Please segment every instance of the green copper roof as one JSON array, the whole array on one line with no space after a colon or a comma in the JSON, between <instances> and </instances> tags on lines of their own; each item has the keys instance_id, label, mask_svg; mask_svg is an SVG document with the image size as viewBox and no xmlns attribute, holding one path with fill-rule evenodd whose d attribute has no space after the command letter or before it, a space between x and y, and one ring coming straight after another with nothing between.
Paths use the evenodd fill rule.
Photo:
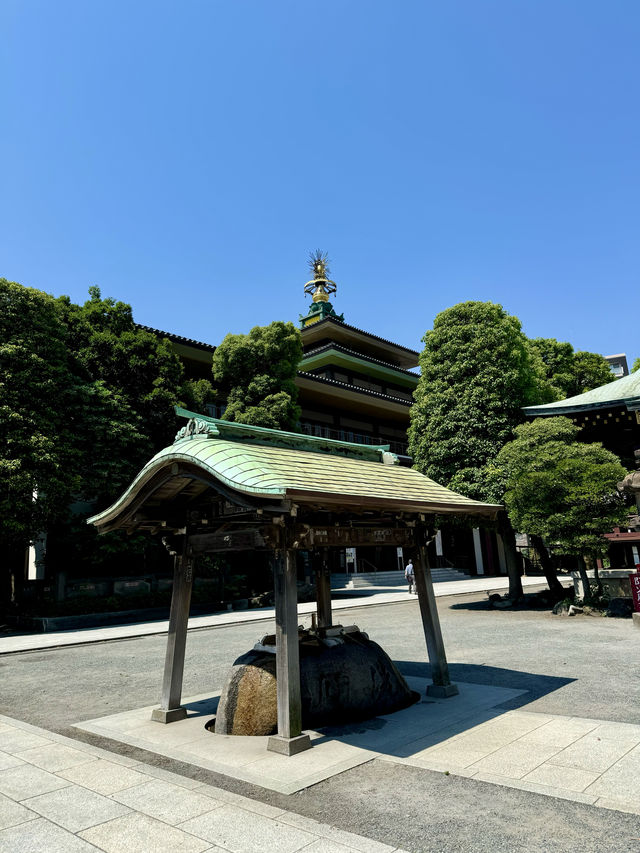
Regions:
<instances>
[{"instance_id":1,"label":"green copper roof","mask_svg":"<svg viewBox=\"0 0 640 853\"><path fill-rule=\"evenodd\" d=\"M617 405L624 406L630 410L640 410L640 370L625 377L618 379L587 392L559 401L539 406L532 406L524 408L524 412L529 416L562 415L594 409L612 408Z\"/></svg>"},{"instance_id":2,"label":"green copper roof","mask_svg":"<svg viewBox=\"0 0 640 853\"><path fill-rule=\"evenodd\" d=\"M194 416L175 443L156 454L143 468L123 495L107 510L88 520L99 527L114 523L130 506L147 483L163 470L171 472L176 464L176 477L184 477L184 465L231 490L254 499L289 500L299 504L308 503L321 504L329 507L342 505L436 513L464 513L494 515L499 507L477 502L448 490L416 471L394 464L397 460L385 447L375 448L240 425Z\"/></svg>"}]
</instances>

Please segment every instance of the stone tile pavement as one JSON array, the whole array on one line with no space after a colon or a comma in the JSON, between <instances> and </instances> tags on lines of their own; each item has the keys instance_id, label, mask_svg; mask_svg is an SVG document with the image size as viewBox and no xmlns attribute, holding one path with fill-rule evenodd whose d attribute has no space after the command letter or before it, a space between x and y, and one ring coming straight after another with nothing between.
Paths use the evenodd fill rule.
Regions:
<instances>
[{"instance_id":1,"label":"stone tile pavement","mask_svg":"<svg viewBox=\"0 0 640 853\"><path fill-rule=\"evenodd\" d=\"M397 848L350 833L282 809L258 802L15 720L0 715L0 853L89 853L96 850L106 853L253 853L297 853L404 853Z\"/></svg>"},{"instance_id":2,"label":"stone tile pavement","mask_svg":"<svg viewBox=\"0 0 640 853\"><path fill-rule=\"evenodd\" d=\"M446 699L425 698L405 710L356 725L322 732L309 732L313 745L310 751L289 758L266 751L267 738L218 736L205 730L203 725L215 714L215 697L196 697L186 703L188 718L165 727L150 721L152 706L77 724L83 730L288 795L373 759L389 761L640 815L640 725L530 712L525 707L507 711L499 706L519 699L526 704L526 691L483 685L458 683L460 695ZM64 778L81 781L87 774L86 765L80 764L58 774ZM409 686L422 695L425 681L409 676Z\"/></svg>"}]
</instances>

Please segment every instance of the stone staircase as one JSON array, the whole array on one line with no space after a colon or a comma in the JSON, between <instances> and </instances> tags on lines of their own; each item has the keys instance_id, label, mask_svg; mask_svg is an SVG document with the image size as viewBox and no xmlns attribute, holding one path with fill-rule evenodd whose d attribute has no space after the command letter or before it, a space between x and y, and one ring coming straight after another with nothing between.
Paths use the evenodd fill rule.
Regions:
<instances>
[{"instance_id":1,"label":"stone staircase","mask_svg":"<svg viewBox=\"0 0 640 853\"><path fill-rule=\"evenodd\" d=\"M351 574L331 574L331 590L348 589L356 589L374 587L384 587L407 586L407 582L404 576L404 572L400 570L387 571ZM470 576L454 568L432 568L431 573L434 582L469 580Z\"/></svg>"}]
</instances>

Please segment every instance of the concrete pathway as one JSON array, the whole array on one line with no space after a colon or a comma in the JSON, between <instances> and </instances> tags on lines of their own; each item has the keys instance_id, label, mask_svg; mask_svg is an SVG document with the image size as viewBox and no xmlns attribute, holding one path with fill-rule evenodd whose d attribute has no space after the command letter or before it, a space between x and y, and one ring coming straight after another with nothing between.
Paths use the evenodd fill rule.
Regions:
<instances>
[{"instance_id":1,"label":"concrete pathway","mask_svg":"<svg viewBox=\"0 0 640 853\"><path fill-rule=\"evenodd\" d=\"M224 853L298 853L404 853L399 849L227 791L7 718L0 715L0 853L89 853L94 850L109 853Z\"/></svg>"},{"instance_id":2,"label":"concrete pathway","mask_svg":"<svg viewBox=\"0 0 640 853\"><path fill-rule=\"evenodd\" d=\"M45 649L63 646L98 642L167 633L168 629L168 620L71 630L47 633L23 634L0 637L0 655L24 651ZM371 587L352 591L340 590L339 595L350 597L332 601L333 611L357 607L396 603L410 599L417 600L415 596L410 597L404 587L382 588ZM241 611L233 611L189 618L189 630L224 626L231 624L269 622L275 619L275 611L273 607ZM436 597L494 591L502 593L508 590L508 577L478 577L470 580L437 582L434 586ZM301 617L316 611L316 602L299 603L298 612ZM523 587L547 586L542 578L522 577Z\"/></svg>"},{"instance_id":3,"label":"concrete pathway","mask_svg":"<svg viewBox=\"0 0 640 853\"><path fill-rule=\"evenodd\" d=\"M77 724L82 730L288 795L372 760L384 760L640 815L640 725L526 711L527 691L479 684L458 683L459 695L446 699L426 698L404 710L355 725L309 733L313 749L290 758L267 752L267 738L219 736L206 731L203 725L215 715L217 696L195 697L186 703L188 718L165 727L151 721L151 706ZM425 680L408 676L409 687L424 696ZM518 709L505 711L501 705L522 702Z\"/></svg>"}]
</instances>

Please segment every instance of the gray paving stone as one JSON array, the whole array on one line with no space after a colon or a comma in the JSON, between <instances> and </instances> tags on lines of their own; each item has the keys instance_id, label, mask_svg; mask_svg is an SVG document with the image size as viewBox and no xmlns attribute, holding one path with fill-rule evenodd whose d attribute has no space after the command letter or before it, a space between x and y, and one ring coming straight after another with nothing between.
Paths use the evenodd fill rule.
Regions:
<instances>
[{"instance_id":1,"label":"gray paving stone","mask_svg":"<svg viewBox=\"0 0 640 853\"><path fill-rule=\"evenodd\" d=\"M188 832L235 853L294 853L317 839L315 835L279 821L254 814L249 820L245 810L230 805L226 805L207 814L187 821L179 826Z\"/></svg>"},{"instance_id":2,"label":"gray paving stone","mask_svg":"<svg viewBox=\"0 0 640 853\"><path fill-rule=\"evenodd\" d=\"M48 772L29 764L24 764L17 767L8 769L0 772L0 792L13 799L18 801L67 786L68 782Z\"/></svg>"},{"instance_id":3,"label":"gray paving stone","mask_svg":"<svg viewBox=\"0 0 640 853\"><path fill-rule=\"evenodd\" d=\"M148 777L127 767L101 759L97 759L90 762L84 763L60 772L58 775L62 778L102 794L108 795L148 781Z\"/></svg>"},{"instance_id":4,"label":"gray paving stone","mask_svg":"<svg viewBox=\"0 0 640 853\"><path fill-rule=\"evenodd\" d=\"M18 766L24 763L21 759L14 755L0 751L0 771L3 770Z\"/></svg>"},{"instance_id":5,"label":"gray paving stone","mask_svg":"<svg viewBox=\"0 0 640 853\"><path fill-rule=\"evenodd\" d=\"M24 805L72 832L77 832L126 814L130 811L125 805L79 786L71 785L62 789L34 797L24 801Z\"/></svg>"},{"instance_id":6,"label":"gray paving stone","mask_svg":"<svg viewBox=\"0 0 640 853\"><path fill-rule=\"evenodd\" d=\"M13 800L0 794L0 829L2 829L19 824L38 817L36 814Z\"/></svg>"},{"instance_id":7,"label":"gray paving stone","mask_svg":"<svg viewBox=\"0 0 640 853\"><path fill-rule=\"evenodd\" d=\"M143 762L137 762L131 765L131 768L148 775L188 789L197 789L203 786L202 782L165 769L154 765L147 764Z\"/></svg>"},{"instance_id":8,"label":"gray paving stone","mask_svg":"<svg viewBox=\"0 0 640 853\"><path fill-rule=\"evenodd\" d=\"M599 774L591 771L545 763L536 768L522 780L550 786L574 792L582 792L598 778Z\"/></svg>"},{"instance_id":9,"label":"gray paving stone","mask_svg":"<svg viewBox=\"0 0 640 853\"><path fill-rule=\"evenodd\" d=\"M197 792L176 786L161 780L152 780L143 784L122 791L113 795L113 799L136 811L143 813L172 825L178 824L222 806L223 802Z\"/></svg>"},{"instance_id":10,"label":"gray paving stone","mask_svg":"<svg viewBox=\"0 0 640 853\"><path fill-rule=\"evenodd\" d=\"M212 842L203 840L174 827L169 826L146 815L130 814L80 832L80 835L107 853L178 853L201 853L210 848ZM263 852L269 848L263 848Z\"/></svg>"},{"instance_id":11,"label":"gray paving stone","mask_svg":"<svg viewBox=\"0 0 640 853\"><path fill-rule=\"evenodd\" d=\"M102 853L99 849L47 820L40 818L0 831L0 853Z\"/></svg>"},{"instance_id":12,"label":"gray paving stone","mask_svg":"<svg viewBox=\"0 0 640 853\"><path fill-rule=\"evenodd\" d=\"M56 772L96 759L90 754L59 743L53 743L46 746L29 749L20 753L20 759L48 771Z\"/></svg>"},{"instance_id":13,"label":"gray paving stone","mask_svg":"<svg viewBox=\"0 0 640 853\"><path fill-rule=\"evenodd\" d=\"M304 853L354 853L354 848L346 846L326 838L321 838L304 848Z\"/></svg>"},{"instance_id":14,"label":"gray paving stone","mask_svg":"<svg viewBox=\"0 0 640 853\"><path fill-rule=\"evenodd\" d=\"M47 746L53 742L49 739L24 730L12 727L8 730L0 731L0 750L7 753L14 754L32 748L39 746Z\"/></svg>"},{"instance_id":15,"label":"gray paving stone","mask_svg":"<svg viewBox=\"0 0 640 853\"><path fill-rule=\"evenodd\" d=\"M637 741L628 739L615 740L599 738L594 733L590 733L549 759L549 763L600 773L606 771L635 746Z\"/></svg>"},{"instance_id":16,"label":"gray paving stone","mask_svg":"<svg viewBox=\"0 0 640 853\"><path fill-rule=\"evenodd\" d=\"M253 800L238 794L219 788L208 785L201 785L197 789L198 792L206 796L225 803L237 806L250 812L273 818L289 813L285 810L257 800Z\"/></svg>"}]
</instances>

